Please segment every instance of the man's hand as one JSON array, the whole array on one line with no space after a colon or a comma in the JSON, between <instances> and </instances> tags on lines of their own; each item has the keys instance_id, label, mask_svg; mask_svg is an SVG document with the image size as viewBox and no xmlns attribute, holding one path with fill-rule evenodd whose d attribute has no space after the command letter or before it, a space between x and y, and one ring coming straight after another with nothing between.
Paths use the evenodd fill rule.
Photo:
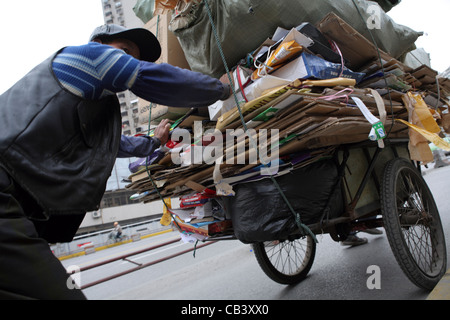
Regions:
<instances>
[{"instance_id":1,"label":"man's hand","mask_svg":"<svg viewBox=\"0 0 450 320\"><path fill-rule=\"evenodd\" d=\"M168 119L163 119L154 130L154 137L158 138L161 144L161 146L164 146L168 140L170 128L171 126Z\"/></svg>"},{"instance_id":2,"label":"man's hand","mask_svg":"<svg viewBox=\"0 0 450 320\"><path fill-rule=\"evenodd\" d=\"M230 82L230 78L229 78L227 73L225 73L225 74L221 76L219 80L223 83L225 90L228 90L227 97L227 98L232 95L232 86L235 84L231 83ZM234 74L230 73L231 79L233 82L233 75ZM226 99L221 99L224 100Z\"/></svg>"},{"instance_id":3,"label":"man's hand","mask_svg":"<svg viewBox=\"0 0 450 320\"><path fill-rule=\"evenodd\" d=\"M220 78L221 79L219 79L222 83L231 85L233 83L230 83L230 78L231 77L232 82L233 80L233 73L230 72L230 77L228 75L227 73L223 74Z\"/></svg>"}]
</instances>

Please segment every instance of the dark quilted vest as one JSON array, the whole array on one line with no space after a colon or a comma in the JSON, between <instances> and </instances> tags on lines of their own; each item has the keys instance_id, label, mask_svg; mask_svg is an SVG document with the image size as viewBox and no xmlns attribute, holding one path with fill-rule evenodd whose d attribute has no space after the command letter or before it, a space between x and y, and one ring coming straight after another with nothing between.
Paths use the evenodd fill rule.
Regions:
<instances>
[{"instance_id":1,"label":"dark quilted vest","mask_svg":"<svg viewBox=\"0 0 450 320\"><path fill-rule=\"evenodd\" d=\"M88 101L76 96L63 88L55 77L51 67L54 55L36 67L0 97L0 164L10 175L41 207L45 217L80 214L97 209L106 187L107 180L111 173L119 147L121 128L120 106L115 95L96 101Z\"/></svg>"}]
</instances>

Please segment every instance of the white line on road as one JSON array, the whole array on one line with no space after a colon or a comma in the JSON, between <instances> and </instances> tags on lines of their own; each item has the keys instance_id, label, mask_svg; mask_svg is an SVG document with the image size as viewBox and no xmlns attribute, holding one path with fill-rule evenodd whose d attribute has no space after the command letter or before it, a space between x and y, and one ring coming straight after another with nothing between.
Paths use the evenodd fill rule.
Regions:
<instances>
[{"instance_id":1,"label":"white line on road","mask_svg":"<svg viewBox=\"0 0 450 320\"><path fill-rule=\"evenodd\" d=\"M138 256L138 257L132 259L134 260L129 259L130 261L134 261L140 259L153 255L169 250L173 249L180 246L187 244L185 243L180 243L173 246L163 249L150 253ZM130 263L127 261L122 261L121 264Z\"/></svg>"}]
</instances>

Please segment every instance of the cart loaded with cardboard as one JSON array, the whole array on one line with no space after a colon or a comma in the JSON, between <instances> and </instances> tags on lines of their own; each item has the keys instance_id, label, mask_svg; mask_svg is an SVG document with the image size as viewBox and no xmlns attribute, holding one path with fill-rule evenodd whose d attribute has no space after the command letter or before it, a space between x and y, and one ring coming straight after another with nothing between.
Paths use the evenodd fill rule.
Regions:
<instances>
[{"instance_id":1,"label":"cart loaded with cardboard","mask_svg":"<svg viewBox=\"0 0 450 320\"><path fill-rule=\"evenodd\" d=\"M420 34L391 20L385 13L387 3L393 5L398 1L378 1L381 6L371 1L173 1L170 29L177 37L192 70L229 80L234 91L228 100L219 101L205 109L193 109L173 123L171 141L134 170L128 188L140 195L140 201L147 202L163 199L178 198L181 204L176 208L165 207L166 213L185 241L213 241L235 239L253 245L258 264L272 280L286 284L297 283L306 277L314 260L318 234L328 234L336 241L344 241L351 232L384 227L394 255L408 278L419 287L431 290L446 271L446 246L438 209L431 193L421 174L421 166L433 161L429 143L450 151L450 146L441 138L445 135L450 89L450 80L441 77L425 63L409 62L408 56ZM172 9L168 0L162 8L157 0L155 10Z\"/></svg>"}]
</instances>

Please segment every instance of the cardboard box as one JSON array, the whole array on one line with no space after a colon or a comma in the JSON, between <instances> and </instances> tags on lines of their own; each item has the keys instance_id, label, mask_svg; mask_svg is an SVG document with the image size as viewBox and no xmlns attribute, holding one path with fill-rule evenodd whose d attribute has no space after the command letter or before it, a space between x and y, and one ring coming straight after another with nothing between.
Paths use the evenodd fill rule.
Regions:
<instances>
[{"instance_id":1,"label":"cardboard box","mask_svg":"<svg viewBox=\"0 0 450 320\"><path fill-rule=\"evenodd\" d=\"M244 89L244 93L248 101L256 99L272 89L288 85L291 81L275 77L271 75L266 76L258 79L249 85ZM208 109L210 120L216 121L223 115L232 110L236 108L236 102L233 94L228 99L224 100L225 101L220 100L209 106ZM237 92L237 98L241 108L246 102L242 94L242 92ZM236 76L236 71L234 71L233 76L235 79L235 83L237 83ZM238 86L235 90L239 90Z\"/></svg>"},{"instance_id":2,"label":"cardboard box","mask_svg":"<svg viewBox=\"0 0 450 320\"><path fill-rule=\"evenodd\" d=\"M303 52L299 57L277 70L270 74L276 77L292 81L299 79L309 79L307 78L325 79L338 78L341 72L341 64L338 64L327 61L315 55L305 52ZM361 81L365 74L363 73L354 72L344 67L342 73L342 77L347 78L355 79L357 83Z\"/></svg>"},{"instance_id":3,"label":"cardboard box","mask_svg":"<svg viewBox=\"0 0 450 320\"><path fill-rule=\"evenodd\" d=\"M155 63L168 63L172 65L177 66L181 68L189 69L189 65L186 59L183 51L176 36L168 29L169 24L171 20L171 14L165 14L163 15L155 16L148 22L143 26L150 31L156 36L160 43L161 47L161 54L160 58Z\"/></svg>"},{"instance_id":4,"label":"cardboard box","mask_svg":"<svg viewBox=\"0 0 450 320\"><path fill-rule=\"evenodd\" d=\"M196 224L191 224L182 222L175 216L176 221L175 225L180 227L180 232L192 233L200 236L200 239L208 237L217 233L223 232L232 227L232 220L215 221Z\"/></svg>"},{"instance_id":5,"label":"cardboard box","mask_svg":"<svg viewBox=\"0 0 450 320\"><path fill-rule=\"evenodd\" d=\"M162 15L154 16L151 20L144 25L144 27L152 32L159 40L161 47L161 56L155 63L167 63L185 69L190 69L188 62L187 62L183 51L176 36L168 29L169 24L171 20L171 14L164 14ZM177 108L153 104L154 108L152 111L152 121L166 118L174 120L179 118L191 109L189 108ZM139 115L139 124L142 125L148 124L149 114L149 108L150 102L140 98L138 103L140 111L143 110Z\"/></svg>"},{"instance_id":6,"label":"cardboard box","mask_svg":"<svg viewBox=\"0 0 450 320\"><path fill-rule=\"evenodd\" d=\"M180 198L181 202L180 203L180 208L185 208L201 206L208 202L211 197L209 196L204 195L200 193L196 193L196 194L184 196Z\"/></svg>"},{"instance_id":7,"label":"cardboard box","mask_svg":"<svg viewBox=\"0 0 450 320\"><path fill-rule=\"evenodd\" d=\"M341 18L334 13L329 13L317 24L317 28L330 40L335 42L338 46L345 59L348 60L350 68L357 71L358 69L371 61L378 59L377 49L373 44ZM380 54L383 59L388 60L391 58L386 53L380 50Z\"/></svg>"}]
</instances>

